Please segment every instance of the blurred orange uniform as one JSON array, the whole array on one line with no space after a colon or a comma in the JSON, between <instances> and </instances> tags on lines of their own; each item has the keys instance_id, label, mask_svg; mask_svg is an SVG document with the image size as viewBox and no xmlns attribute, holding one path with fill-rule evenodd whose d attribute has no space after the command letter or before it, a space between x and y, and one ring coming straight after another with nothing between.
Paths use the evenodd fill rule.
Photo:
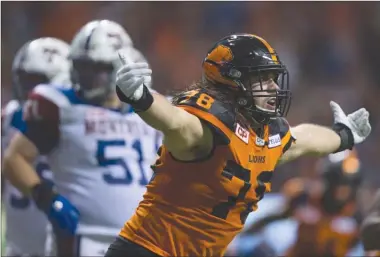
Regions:
<instances>
[{"instance_id":1,"label":"blurred orange uniform","mask_svg":"<svg viewBox=\"0 0 380 257\"><path fill-rule=\"evenodd\" d=\"M357 223L352 219L348 217L337 217L333 218L329 217L323 217L321 212L316 215L321 215L317 220L313 221L298 220L300 223L298 229L296 244L288 251L287 257L299 257L306 256L317 257L321 256L328 257L344 257L355 245L358 241L358 234L359 232Z\"/></svg>"},{"instance_id":2,"label":"blurred orange uniform","mask_svg":"<svg viewBox=\"0 0 380 257\"><path fill-rule=\"evenodd\" d=\"M297 240L293 247L288 251L288 257L317 256L326 256L342 257L346 256L349 252L358 242L359 228L357 221L352 217L356 210L356 193L361 180L360 163L355 151L346 151L334 155L342 157L340 161L324 160L319 163L323 164L322 176L320 181L311 181L299 179L293 179L287 182L284 188L303 188L303 194L308 196L307 202L298 206L293 206L292 216L299 222Z\"/></svg>"}]
</instances>

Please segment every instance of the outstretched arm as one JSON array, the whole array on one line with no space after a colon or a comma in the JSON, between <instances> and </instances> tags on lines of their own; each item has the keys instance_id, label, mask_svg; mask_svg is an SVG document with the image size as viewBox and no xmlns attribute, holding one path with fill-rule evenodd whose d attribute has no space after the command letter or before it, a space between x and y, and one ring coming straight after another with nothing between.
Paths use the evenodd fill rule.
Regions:
<instances>
[{"instance_id":1,"label":"outstretched arm","mask_svg":"<svg viewBox=\"0 0 380 257\"><path fill-rule=\"evenodd\" d=\"M323 156L335 152L339 148L341 141L340 136L333 130L329 128L318 125L312 124L302 124L295 127L291 130L294 138L296 138L296 142L292 144L289 150L285 152L281 158L279 163L282 164L293 160L304 155L308 155Z\"/></svg>"},{"instance_id":2,"label":"outstretched arm","mask_svg":"<svg viewBox=\"0 0 380 257\"><path fill-rule=\"evenodd\" d=\"M139 116L152 127L163 132L165 145L171 153L176 157L183 160L188 160L196 158L194 155L205 153L205 156L212 148L212 133L210 129L202 123L200 119L182 109L175 106L168 102L166 98L157 93L151 93L144 83L149 83L151 79L151 71L146 63L127 63L122 53L118 53L124 66L117 72L116 79L116 91L120 100L132 105Z\"/></svg>"},{"instance_id":3,"label":"outstretched arm","mask_svg":"<svg viewBox=\"0 0 380 257\"><path fill-rule=\"evenodd\" d=\"M153 127L163 132L165 145L172 154L180 159L186 159L196 157L189 154L193 150L201 153L203 152L207 154L212 149L212 134L210 129L202 123L200 119L194 115L191 114L182 109L175 106L168 102L166 98L157 93L153 93L153 102L151 106L148 110L138 113L143 120Z\"/></svg>"},{"instance_id":4,"label":"outstretched arm","mask_svg":"<svg viewBox=\"0 0 380 257\"><path fill-rule=\"evenodd\" d=\"M348 149L352 149L354 145L363 142L370 133L371 129L369 122L369 114L366 109L362 108L347 116L343 111L338 104L334 102L329 102L334 115L334 123L333 128L329 128L313 124L302 124L293 128L292 129L292 134L297 140L281 158L279 163L285 163L304 155L324 156L331 153L338 152Z\"/></svg>"}]
</instances>

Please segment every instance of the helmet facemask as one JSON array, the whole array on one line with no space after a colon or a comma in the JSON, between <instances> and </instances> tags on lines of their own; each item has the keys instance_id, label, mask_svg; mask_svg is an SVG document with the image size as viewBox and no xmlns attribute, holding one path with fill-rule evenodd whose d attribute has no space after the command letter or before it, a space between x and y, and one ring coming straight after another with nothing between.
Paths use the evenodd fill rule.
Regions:
<instances>
[{"instance_id":1,"label":"helmet facemask","mask_svg":"<svg viewBox=\"0 0 380 257\"><path fill-rule=\"evenodd\" d=\"M235 81L239 86L242 93L238 95L237 102L241 110L246 116L252 118L256 123L263 124L268 124L270 120L279 117L285 117L289 110L291 99L291 93L289 89L289 79L288 72L285 67L275 67L267 67L260 69L251 70L250 68L245 68L246 72L240 72L246 75ZM244 68L239 68L239 71L243 71Z\"/></svg>"},{"instance_id":2,"label":"helmet facemask","mask_svg":"<svg viewBox=\"0 0 380 257\"><path fill-rule=\"evenodd\" d=\"M92 104L99 105L103 104L107 99L113 90L114 76L115 69L113 63L97 62L92 60L84 59L73 60L73 67L71 71L71 77L74 87L77 91L81 97L82 97L87 101Z\"/></svg>"},{"instance_id":3,"label":"helmet facemask","mask_svg":"<svg viewBox=\"0 0 380 257\"><path fill-rule=\"evenodd\" d=\"M16 99L20 101L20 102L24 102L27 98L30 91L34 89L37 85L49 83L50 79L45 74L36 72L28 72L21 69L18 69L13 71L13 77L14 91Z\"/></svg>"}]
</instances>

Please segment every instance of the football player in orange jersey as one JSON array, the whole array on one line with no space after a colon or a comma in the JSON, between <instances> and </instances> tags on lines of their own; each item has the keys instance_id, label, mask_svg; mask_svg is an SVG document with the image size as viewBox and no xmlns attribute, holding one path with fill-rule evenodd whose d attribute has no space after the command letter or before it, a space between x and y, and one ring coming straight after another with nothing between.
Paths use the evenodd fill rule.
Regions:
<instances>
[{"instance_id":1,"label":"football player in orange jersey","mask_svg":"<svg viewBox=\"0 0 380 257\"><path fill-rule=\"evenodd\" d=\"M364 249L366 252L366 256L375 257L380 257L380 191L379 189L375 197L374 203L369 212L367 216L363 222L361 229L361 238L363 243Z\"/></svg>"},{"instance_id":2,"label":"football player in orange jersey","mask_svg":"<svg viewBox=\"0 0 380 257\"><path fill-rule=\"evenodd\" d=\"M203 79L175 97L172 105L161 95L152 92L143 84L150 82L152 72L145 63L124 64L116 74L116 90L120 99L132 105L134 109L148 124L164 133L164 142L158 153L159 157L154 166L155 173L147 186L147 190L134 215L123 227L118 238L109 248L106 256L222 256L231 240L241 231L248 214L257 208L258 201L262 199L264 192L269 190L274 168L280 163L292 160L302 155L311 154L323 155L348 149L361 142L369 135L371 129L368 119L369 114L364 108L346 116L338 104L332 102L331 106L334 114L334 125L332 129L312 124L302 124L291 129L284 117L290 107L289 75L286 68L273 48L262 38L249 34L239 34L226 37L217 42L208 53L203 63ZM123 53L118 54L123 62Z\"/></svg>"}]
</instances>

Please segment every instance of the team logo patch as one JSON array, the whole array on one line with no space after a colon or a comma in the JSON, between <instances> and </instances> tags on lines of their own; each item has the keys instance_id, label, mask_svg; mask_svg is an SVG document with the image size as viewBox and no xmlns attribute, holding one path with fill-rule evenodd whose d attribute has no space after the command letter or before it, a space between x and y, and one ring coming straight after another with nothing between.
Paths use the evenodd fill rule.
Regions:
<instances>
[{"instance_id":1,"label":"team logo patch","mask_svg":"<svg viewBox=\"0 0 380 257\"><path fill-rule=\"evenodd\" d=\"M265 144L265 140L259 137L256 137L256 142L255 142L257 146L264 146Z\"/></svg>"},{"instance_id":2,"label":"team logo patch","mask_svg":"<svg viewBox=\"0 0 380 257\"><path fill-rule=\"evenodd\" d=\"M277 135L273 135L269 137L268 148L273 148L281 145L281 139L279 134L275 134Z\"/></svg>"},{"instance_id":3,"label":"team logo patch","mask_svg":"<svg viewBox=\"0 0 380 257\"><path fill-rule=\"evenodd\" d=\"M249 140L249 131L244 128L238 124L237 124L236 128L235 133L241 140L247 144L248 144Z\"/></svg>"}]
</instances>

